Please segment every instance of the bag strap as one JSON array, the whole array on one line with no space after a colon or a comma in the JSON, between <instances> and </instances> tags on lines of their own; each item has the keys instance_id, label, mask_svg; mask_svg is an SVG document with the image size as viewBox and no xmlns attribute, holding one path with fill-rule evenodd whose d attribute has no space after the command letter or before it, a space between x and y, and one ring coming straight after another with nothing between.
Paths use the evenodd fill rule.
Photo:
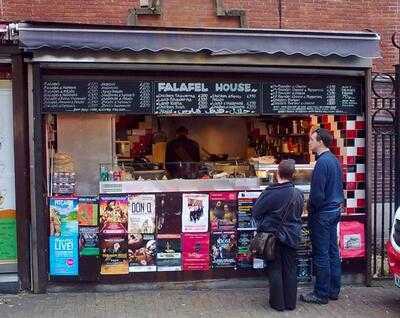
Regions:
<instances>
[{"instance_id":1,"label":"bag strap","mask_svg":"<svg viewBox=\"0 0 400 318\"><path fill-rule=\"evenodd\" d=\"M293 185L293 189L291 195L288 200L283 210L283 213L279 227L277 230L277 234L280 231L283 225L284 224L289 213L289 208L291 204L294 200L295 194L295 188Z\"/></svg>"}]
</instances>

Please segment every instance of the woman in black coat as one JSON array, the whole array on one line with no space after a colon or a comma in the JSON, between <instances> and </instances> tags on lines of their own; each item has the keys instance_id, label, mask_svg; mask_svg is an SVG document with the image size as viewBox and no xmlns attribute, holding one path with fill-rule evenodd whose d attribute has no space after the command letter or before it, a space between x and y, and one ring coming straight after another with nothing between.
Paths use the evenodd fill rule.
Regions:
<instances>
[{"instance_id":1,"label":"woman in black coat","mask_svg":"<svg viewBox=\"0 0 400 318\"><path fill-rule=\"evenodd\" d=\"M279 311L286 310L294 310L296 306L297 294L297 275L296 252L300 240L301 224L301 215L303 210L304 200L302 192L294 187L292 180L293 175L295 171L295 164L294 160L282 160L278 167L277 178L277 182L264 190L256 202L252 210L253 217L256 222L258 232L271 232L275 233L278 239L276 244L275 257L275 261L266 261L266 266L270 284L270 289L269 302L271 307ZM285 207L287 211L284 222L282 224L282 218L285 212Z\"/></svg>"}]
</instances>

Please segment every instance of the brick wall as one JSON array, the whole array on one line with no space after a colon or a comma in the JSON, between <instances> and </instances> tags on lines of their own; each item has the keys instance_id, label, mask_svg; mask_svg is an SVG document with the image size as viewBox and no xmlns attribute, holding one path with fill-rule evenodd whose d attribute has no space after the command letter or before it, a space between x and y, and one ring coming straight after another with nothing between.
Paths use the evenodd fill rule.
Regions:
<instances>
[{"instance_id":1,"label":"brick wall","mask_svg":"<svg viewBox=\"0 0 400 318\"><path fill-rule=\"evenodd\" d=\"M363 30L370 29L380 33L382 38L382 51L383 59L376 59L374 66L375 71L391 71L393 65L397 63L398 55L391 43L391 36L400 26L400 5L399 0L254 0L223 0L225 9L240 9L245 10L249 28L276 28L301 29ZM0 19L4 21L49 21L117 25L126 25L129 10L138 7L140 0L102 0L98 1L92 0L6 0L0 2ZM161 0L162 8L160 16L139 16L138 20L140 25L155 26L205 27L239 27L239 19L235 17L216 17L215 0ZM281 2L281 10L279 10L279 2Z\"/></svg>"}]
</instances>

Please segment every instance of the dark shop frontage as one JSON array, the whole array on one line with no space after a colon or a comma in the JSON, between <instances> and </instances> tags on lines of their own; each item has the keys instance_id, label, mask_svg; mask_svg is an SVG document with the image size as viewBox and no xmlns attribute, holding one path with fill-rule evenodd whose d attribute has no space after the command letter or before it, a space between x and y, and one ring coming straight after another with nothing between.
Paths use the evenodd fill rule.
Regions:
<instances>
[{"instance_id":1,"label":"dark shop frontage","mask_svg":"<svg viewBox=\"0 0 400 318\"><path fill-rule=\"evenodd\" d=\"M45 292L49 283L59 285L71 282L134 283L212 279L264 276L264 261L251 257L247 246L255 231L251 216L251 207L263 189L273 182L279 161L288 158L296 160L295 183L307 200L315 157L308 149L308 132L317 127L328 128L336 138L332 151L342 163L346 205L338 229L342 262L345 273L366 275L367 268L369 209L369 168L371 159L367 152L369 124L368 106L372 59L379 56L379 35L369 32L335 32L323 31L148 28L114 27L35 23L21 23L15 28L26 57L30 137L31 237L31 258L32 284L34 292ZM305 210L303 214L302 244L298 252L298 279L304 283L312 280L311 252ZM187 152L176 142L183 133L191 142L194 152Z\"/></svg>"}]
</instances>

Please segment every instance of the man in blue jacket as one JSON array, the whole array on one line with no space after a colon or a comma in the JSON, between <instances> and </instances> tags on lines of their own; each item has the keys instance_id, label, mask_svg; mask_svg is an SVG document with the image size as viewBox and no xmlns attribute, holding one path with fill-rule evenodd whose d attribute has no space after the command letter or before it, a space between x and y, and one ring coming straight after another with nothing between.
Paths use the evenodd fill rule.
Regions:
<instances>
[{"instance_id":1,"label":"man in blue jacket","mask_svg":"<svg viewBox=\"0 0 400 318\"><path fill-rule=\"evenodd\" d=\"M308 211L309 209L309 226L313 251L313 262L316 279L313 292L300 296L300 299L308 303L327 304L329 300L338 300L341 284L341 267L337 242L337 225L340 219L341 212L344 199L343 192L343 183L341 166L335 155L330 152L329 148L332 144L333 138L329 130L318 128L312 132L310 136L309 145L310 150L316 154L317 160L312 177Z\"/></svg>"}]
</instances>

